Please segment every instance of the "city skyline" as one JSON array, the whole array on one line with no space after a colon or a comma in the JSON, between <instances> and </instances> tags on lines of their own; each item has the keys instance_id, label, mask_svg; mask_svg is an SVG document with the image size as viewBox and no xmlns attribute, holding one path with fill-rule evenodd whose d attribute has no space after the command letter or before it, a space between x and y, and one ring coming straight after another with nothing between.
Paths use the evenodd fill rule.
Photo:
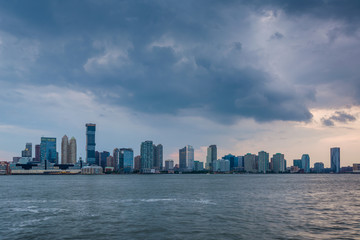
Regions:
<instances>
[{"instance_id":1,"label":"city skyline","mask_svg":"<svg viewBox=\"0 0 360 240\"><path fill-rule=\"evenodd\" d=\"M0 3L0 97L0 160L9 160L23 150L25 142L39 143L39 138L50 136L57 138L57 149L60 149L61 139L65 132L76 138L78 146L86 146L82 126L88 122L97 123L97 148L111 153L115 147L134 148L134 155L139 155L138 144L149 139L164 146L163 158L177 161L178 149L189 144L195 148L195 160L205 161L208 145L217 144L219 157L227 154L244 155L249 152L255 154L262 150L271 153L284 153L287 160L300 159L303 154L309 154L311 163L322 162L329 168L329 148L341 147L341 165L345 166L360 161L357 150L360 145L360 93L358 61L360 55L358 1L352 1L210 1L190 1L185 3L155 0L150 2L118 1L96 2L87 1L58 3L54 1L24 2L4 1ZM86 160L85 148L79 147L77 154Z\"/></svg>"}]
</instances>

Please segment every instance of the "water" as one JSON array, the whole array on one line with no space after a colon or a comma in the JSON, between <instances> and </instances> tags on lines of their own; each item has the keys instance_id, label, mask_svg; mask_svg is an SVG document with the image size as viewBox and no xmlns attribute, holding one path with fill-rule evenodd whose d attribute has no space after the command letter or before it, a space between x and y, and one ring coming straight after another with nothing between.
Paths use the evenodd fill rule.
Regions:
<instances>
[{"instance_id":1,"label":"water","mask_svg":"<svg viewBox=\"0 0 360 240\"><path fill-rule=\"evenodd\" d=\"M50 176L0 176L0 239L175 239L360 239L360 175L183 175L156 175Z\"/></svg>"}]
</instances>

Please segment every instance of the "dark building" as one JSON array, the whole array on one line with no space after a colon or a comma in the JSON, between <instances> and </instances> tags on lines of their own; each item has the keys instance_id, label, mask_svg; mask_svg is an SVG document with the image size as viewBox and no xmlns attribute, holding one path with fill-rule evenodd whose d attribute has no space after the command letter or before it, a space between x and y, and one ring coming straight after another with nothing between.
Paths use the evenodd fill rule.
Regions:
<instances>
[{"instance_id":1,"label":"dark building","mask_svg":"<svg viewBox=\"0 0 360 240\"><path fill-rule=\"evenodd\" d=\"M90 165L94 164L96 163L95 156L95 147L96 145L95 140L96 124L88 123L86 125L86 162Z\"/></svg>"},{"instance_id":2,"label":"dark building","mask_svg":"<svg viewBox=\"0 0 360 240\"><path fill-rule=\"evenodd\" d=\"M155 169L159 169L161 170L163 166L163 146L160 144L159 143L156 147L155 143L153 146L154 150L154 159L153 166Z\"/></svg>"},{"instance_id":3,"label":"dark building","mask_svg":"<svg viewBox=\"0 0 360 240\"><path fill-rule=\"evenodd\" d=\"M100 161L100 165L104 170L107 165L107 159L110 155L110 153L106 151L101 152L99 154Z\"/></svg>"},{"instance_id":4,"label":"dark building","mask_svg":"<svg viewBox=\"0 0 360 240\"><path fill-rule=\"evenodd\" d=\"M25 150L22 151L22 157L28 157L32 158L32 143L26 143Z\"/></svg>"},{"instance_id":5,"label":"dark building","mask_svg":"<svg viewBox=\"0 0 360 240\"><path fill-rule=\"evenodd\" d=\"M134 160L134 170L140 170L141 168L141 156L139 155L135 157Z\"/></svg>"},{"instance_id":6,"label":"dark building","mask_svg":"<svg viewBox=\"0 0 360 240\"><path fill-rule=\"evenodd\" d=\"M38 144L36 145L35 146L35 156L34 161L36 162L40 162L40 145Z\"/></svg>"},{"instance_id":7,"label":"dark building","mask_svg":"<svg viewBox=\"0 0 360 240\"><path fill-rule=\"evenodd\" d=\"M151 141L146 141L141 143L140 156L141 154L141 167L142 171L146 172L153 168L154 156L154 151L153 142Z\"/></svg>"},{"instance_id":8,"label":"dark building","mask_svg":"<svg viewBox=\"0 0 360 240\"><path fill-rule=\"evenodd\" d=\"M46 164L46 160L47 161L51 163L57 163L58 159L58 154L56 150L56 138L42 137L41 136L40 153L40 158L41 162Z\"/></svg>"},{"instance_id":9,"label":"dark building","mask_svg":"<svg viewBox=\"0 0 360 240\"><path fill-rule=\"evenodd\" d=\"M223 159L231 161L230 162L230 170L233 170L235 166L235 159L236 157L234 155L230 154L226 155L223 157Z\"/></svg>"}]
</instances>

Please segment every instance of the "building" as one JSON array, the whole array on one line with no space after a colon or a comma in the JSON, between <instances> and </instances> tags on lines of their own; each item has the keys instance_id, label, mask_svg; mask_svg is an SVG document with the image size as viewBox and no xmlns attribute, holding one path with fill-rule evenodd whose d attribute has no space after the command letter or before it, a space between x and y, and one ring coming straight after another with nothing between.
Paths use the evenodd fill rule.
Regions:
<instances>
[{"instance_id":1,"label":"building","mask_svg":"<svg viewBox=\"0 0 360 240\"><path fill-rule=\"evenodd\" d=\"M194 161L194 171L203 171L204 169L204 163L199 161Z\"/></svg>"},{"instance_id":2,"label":"building","mask_svg":"<svg viewBox=\"0 0 360 240\"><path fill-rule=\"evenodd\" d=\"M308 154L303 154L301 160L302 170L303 168L305 173L310 173L310 158Z\"/></svg>"},{"instance_id":3,"label":"building","mask_svg":"<svg viewBox=\"0 0 360 240\"><path fill-rule=\"evenodd\" d=\"M230 170L233 170L235 167L235 161L236 157L234 155L230 154L227 155L226 154L223 158L222 156L222 159L229 160L230 164Z\"/></svg>"},{"instance_id":4,"label":"building","mask_svg":"<svg viewBox=\"0 0 360 240\"><path fill-rule=\"evenodd\" d=\"M335 147L330 149L330 157L331 169L333 173L339 173L340 171L340 149L339 147Z\"/></svg>"},{"instance_id":5,"label":"building","mask_svg":"<svg viewBox=\"0 0 360 240\"><path fill-rule=\"evenodd\" d=\"M207 154L205 167L207 170L211 170L212 172L212 163L217 160L217 146L215 145L210 145L207 149Z\"/></svg>"},{"instance_id":6,"label":"building","mask_svg":"<svg viewBox=\"0 0 360 240\"><path fill-rule=\"evenodd\" d=\"M112 172L115 168L114 169L115 163L113 156L108 156L106 159L106 167L104 168L112 168Z\"/></svg>"},{"instance_id":7,"label":"building","mask_svg":"<svg viewBox=\"0 0 360 240\"><path fill-rule=\"evenodd\" d=\"M249 172L253 172L253 173L257 172L256 160L257 156L255 154L247 153L248 154L244 155L244 171Z\"/></svg>"},{"instance_id":8,"label":"building","mask_svg":"<svg viewBox=\"0 0 360 240\"><path fill-rule=\"evenodd\" d=\"M173 170L174 168L174 161L172 160L166 160L165 163L165 171Z\"/></svg>"},{"instance_id":9,"label":"building","mask_svg":"<svg viewBox=\"0 0 360 240\"><path fill-rule=\"evenodd\" d=\"M101 152L99 153L99 157L100 161L99 164L104 170L105 168L107 163L107 159L110 155L110 153L106 151Z\"/></svg>"},{"instance_id":10,"label":"building","mask_svg":"<svg viewBox=\"0 0 360 240\"><path fill-rule=\"evenodd\" d=\"M179 149L179 161L180 169L184 171L192 171L194 167L194 150L192 146L188 145L181 149Z\"/></svg>"},{"instance_id":11,"label":"building","mask_svg":"<svg viewBox=\"0 0 360 240\"><path fill-rule=\"evenodd\" d=\"M285 163L284 154L279 153L275 153L277 154L274 154L272 160L273 160L272 165L273 165L273 169L272 170L276 173L286 172L285 171Z\"/></svg>"},{"instance_id":12,"label":"building","mask_svg":"<svg viewBox=\"0 0 360 240\"><path fill-rule=\"evenodd\" d=\"M113 151L113 156L115 164L114 171L118 171L119 169L119 152L120 152L118 148L115 148Z\"/></svg>"},{"instance_id":13,"label":"building","mask_svg":"<svg viewBox=\"0 0 360 240\"><path fill-rule=\"evenodd\" d=\"M90 175L104 174L103 173L103 168L99 166L93 165L95 166L86 166L81 169L81 174Z\"/></svg>"},{"instance_id":14,"label":"building","mask_svg":"<svg viewBox=\"0 0 360 240\"><path fill-rule=\"evenodd\" d=\"M154 151L154 157L153 168L156 169L161 170L163 166L163 148L162 144L155 145L155 144L153 145Z\"/></svg>"},{"instance_id":15,"label":"building","mask_svg":"<svg viewBox=\"0 0 360 240\"><path fill-rule=\"evenodd\" d=\"M40 152L40 157L41 163L45 163L46 167L47 166L47 162L53 163L57 163L58 161L58 154L56 150L56 138L45 137L41 137Z\"/></svg>"},{"instance_id":16,"label":"building","mask_svg":"<svg viewBox=\"0 0 360 240\"><path fill-rule=\"evenodd\" d=\"M22 151L22 157L31 157L32 159L32 143L26 143L25 150Z\"/></svg>"},{"instance_id":17,"label":"building","mask_svg":"<svg viewBox=\"0 0 360 240\"><path fill-rule=\"evenodd\" d=\"M5 175L10 174L10 164L8 162L4 161L0 161L0 175Z\"/></svg>"},{"instance_id":18,"label":"building","mask_svg":"<svg viewBox=\"0 0 360 240\"><path fill-rule=\"evenodd\" d=\"M13 157L12 163L18 163L21 157Z\"/></svg>"},{"instance_id":19,"label":"building","mask_svg":"<svg viewBox=\"0 0 360 240\"><path fill-rule=\"evenodd\" d=\"M154 156L154 151L153 142L151 141L146 141L141 143L140 156L141 154L141 171L144 172L151 172L149 171L153 168Z\"/></svg>"},{"instance_id":20,"label":"building","mask_svg":"<svg viewBox=\"0 0 360 240\"><path fill-rule=\"evenodd\" d=\"M230 170L230 161L225 159L220 159L213 162L213 171L216 172L229 172Z\"/></svg>"},{"instance_id":21,"label":"building","mask_svg":"<svg viewBox=\"0 0 360 240\"><path fill-rule=\"evenodd\" d=\"M133 149L129 148L121 148L119 152L119 166L122 166L118 168L121 169L123 169L125 173L126 172L132 172L134 169L134 156Z\"/></svg>"},{"instance_id":22,"label":"building","mask_svg":"<svg viewBox=\"0 0 360 240\"><path fill-rule=\"evenodd\" d=\"M324 163L320 162L316 162L314 165L314 172L319 173L325 172L324 171Z\"/></svg>"},{"instance_id":23,"label":"building","mask_svg":"<svg viewBox=\"0 0 360 240\"><path fill-rule=\"evenodd\" d=\"M353 172L356 173L360 173L360 164L358 163L354 163L353 166Z\"/></svg>"},{"instance_id":24,"label":"building","mask_svg":"<svg viewBox=\"0 0 360 240\"><path fill-rule=\"evenodd\" d=\"M35 157L34 161L36 162L40 162L41 161L40 158L40 144L36 144L38 145L35 145Z\"/></svg>"},{"instance_id":25,"label":"building","mask_svg":"<svg viewBox=\"0 0 360 240\"><path fill-rule=\"evenodd\" d=\"M141 168L141 156L139 155L135 157L134 160L134 170L135 170L139 171Z\"/></svg>"},{"instance_id":26,"label":"building","mask_svg":"<svg viewBox=\"0 0 360 240\"><path fill-rule=\"evenodd\" d=\"M293 162L293 166L295 166L299 168L300 169L302 169L302 160L300 159L294 159Z\"/></svg>"},{"instance_id":27,"label":"building","mask_svg":"<svg viewBox=\"0 0 360 240\"><path fill-rule=\"evenodd\" d=\"M96 164L95 153L95 147L96 145L95 140L96 124L88 123L86 125L86 162L90 165Z\"/></svg>"},{"instance_id":28,"label":"building","mask_svg":"<svg viewBox=\"0 0 360 240\"><path fill-rule=\"evenodd\" d=\"M269 153L268 153L264 151L260 151L258 154L258 172L261 173L265 173L269 171Z\"/></svg>"},{"instance_id":29,"label":"building","mask_svg":"<svg viewBox=\"0 0 360 240\"><path fill-rule=\"evenodd\" d=\"M68 138L65 134L62 139L61 148L61 162L62 164L66 164L68 163L69 151L69 145Z\"/></svg>"}]
</instances>

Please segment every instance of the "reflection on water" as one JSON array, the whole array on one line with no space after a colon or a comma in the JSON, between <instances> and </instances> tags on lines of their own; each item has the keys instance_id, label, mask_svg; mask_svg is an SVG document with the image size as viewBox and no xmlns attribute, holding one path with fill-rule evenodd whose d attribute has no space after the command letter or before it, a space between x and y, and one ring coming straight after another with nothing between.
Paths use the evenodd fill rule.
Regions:
<instances>
[{"instance_id":1,"label":"reflection on water","mask_svg":"<svg viewBox=\"0 0 360 240\"><path fill-rule=\"evenodd\" d=\"M360 175L186 175L142 175L70 176L0 176L0 239L214 239L360 239Z\"/></svg>"}]
</instances>

